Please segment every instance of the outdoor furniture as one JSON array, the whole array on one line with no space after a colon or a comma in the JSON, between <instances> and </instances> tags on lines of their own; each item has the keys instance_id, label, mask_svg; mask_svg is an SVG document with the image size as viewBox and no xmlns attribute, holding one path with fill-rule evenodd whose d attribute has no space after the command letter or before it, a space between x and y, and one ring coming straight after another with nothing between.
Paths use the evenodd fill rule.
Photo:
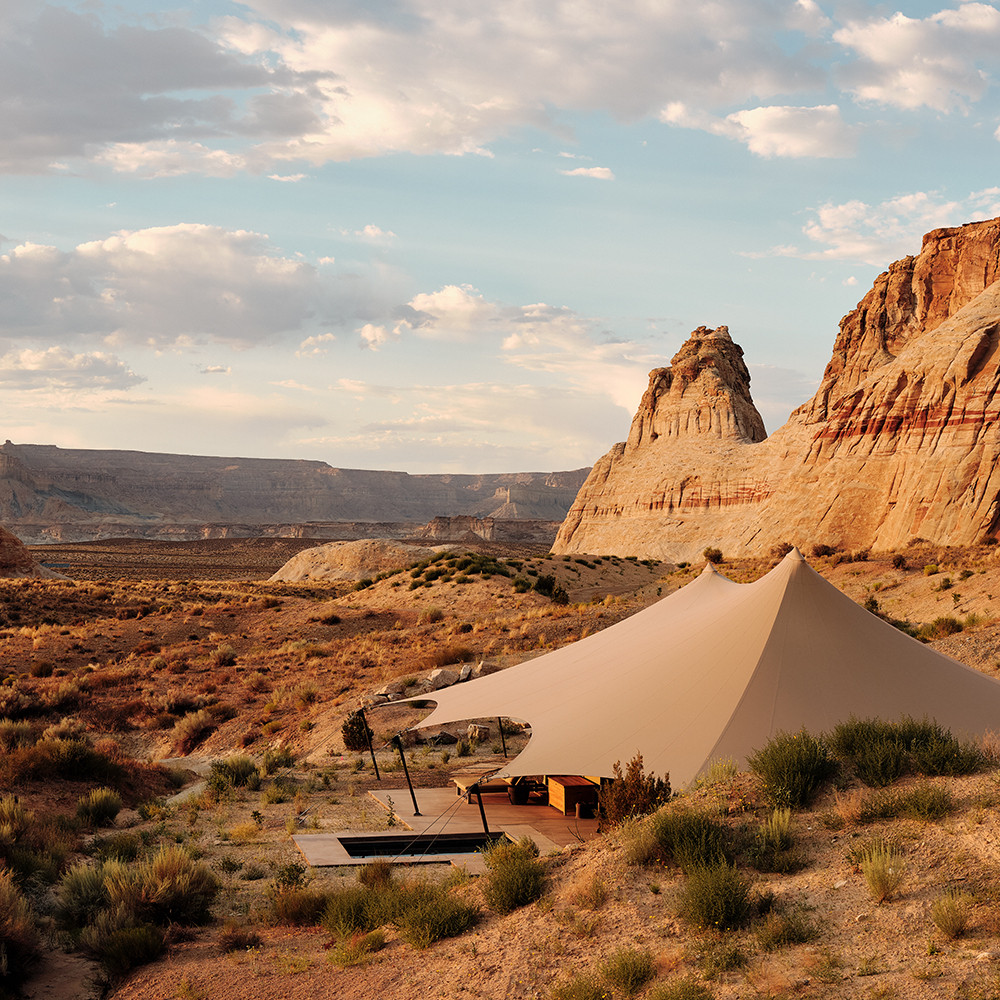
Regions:
<instances>
[{"instance_id":1,"label":"outdoor furniture","mask_svg":"<svg viewBox=\"0 0 1000 1000\"><path fill-rule=\"evenodd\" d=\"M549 804L566 815L577 812L577 805L588 809L597 807L599 785L586 777L573 775L549 775L547 779L549 795Z\"/></svg>"},{"instance_id":2,"label":"outdoor furniture","mask_svg":"<svg viewBox=\"0 0 1000 1000\"><path fill-rule=\"evenodd\" d=\"M478 783L481 794L494 793L507 793L509 786L506 780L497 778L480 780L478 775L452 775L451 780L456 786L456 795L465 797L467 801L471 801L471 788Z\"/></svg>"}]
</instances>

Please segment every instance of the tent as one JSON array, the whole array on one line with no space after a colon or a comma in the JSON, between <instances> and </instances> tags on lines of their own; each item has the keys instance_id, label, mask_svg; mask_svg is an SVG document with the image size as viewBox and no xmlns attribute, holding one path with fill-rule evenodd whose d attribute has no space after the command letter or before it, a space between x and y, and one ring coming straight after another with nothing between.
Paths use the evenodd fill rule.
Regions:
<instances>
[{"instance_id":1,"label":"tent","mask_svg":"<svg viewBox=\"0 0 1000 1000\"><path fill-rule=\"evenodd\" d=\"M694 582L622 622L568 646L503 671L435 692L436 708L416 729L466 719L500 716L528 721L533 732L527 747L504 767L502 775L561 774L612 776L614 763L624 765L641 751L646 772L669 775L674 788L685 787L715 759L731 757L741 764L778 731L824 732L852 716L894 721L905 715L932 718L963 739L1000 729L1000 683L923 645L857 605L810 568L796 549L770 572L750 585L730 582L709 566Z\"/></svg>"}]
</instances>

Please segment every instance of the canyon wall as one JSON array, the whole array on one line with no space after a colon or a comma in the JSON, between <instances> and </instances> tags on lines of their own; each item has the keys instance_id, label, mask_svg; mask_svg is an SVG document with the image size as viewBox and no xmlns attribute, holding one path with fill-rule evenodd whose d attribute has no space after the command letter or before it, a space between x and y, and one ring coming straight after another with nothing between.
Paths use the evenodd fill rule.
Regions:
<instances>
[{"instance_id":1,"label":"canyon wall","mask_svg":"<svg viewBox=\"0 0 1000 1000\"><path fill-rule=\"evenodd\" d=\"M918 536L943 544L970 544L998 531L1000 483L1000 353L1000 219L929 232L918 255L893 264L842 323L818 393L767 439L751 398L747 370L726 328L696 330L667 368L654 370L627 439L597 461L560 529L553 551L691 560L711 545L733 555L767 554L778 543L890 550Z\"/></svg>"}]
</instances>

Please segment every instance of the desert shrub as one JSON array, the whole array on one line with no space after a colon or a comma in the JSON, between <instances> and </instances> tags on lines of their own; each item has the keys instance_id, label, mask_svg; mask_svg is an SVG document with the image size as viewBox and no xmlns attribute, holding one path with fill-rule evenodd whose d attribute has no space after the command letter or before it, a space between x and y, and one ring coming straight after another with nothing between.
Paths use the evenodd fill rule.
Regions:
<instances>
[{"instance_id":1,"label":"desert shrub","mask_svg":"<svg viewBox=\"0 0 1000 1000\"><path fill-rule=\"evenodd\" d=\"M590 877L577 884L571 896L573 903L578 907L591 910L597 910L606 902L608 894L607 884L599 874L594 871Z\"/></svg>"},{"instance_id":2,"label":"desert shrub","mask_svg":"<svg viewBox=\"0 0 1000 1000\"><path fill-rule=\"evenodd\" d=\"M655 966L652 954L646 950L620 948L611 954L601 965L601 977L618 992L627 997L635 997L655 975Z\"/></svg>"},{"instance_id":3,"label":"desert shrub","mask_svg":"<svg viewBox=\"0 0 1000 1000\"><path fill-rule=\"evenodd\" d=\"M188 713L175 724L172 735L173 750L179 755L185 755L189 753L212 731L216 728L216 722L212 715L204 709Z\"/></svg>"},{"instance_id":4,"label":"desert shrub","mask_svg":"<svg viewBox=\"0 0 1000 1000\"><path fill-rule=\"evenodd\" d=\"M343 968L363 965L367 963L373 954L385 946L385 933L380 929L363 934L354 934L337 942L330 952L330 960L335 964Z\"/></svg>"},{"instance_id":5,"label":"desert shrub","mask_svg":"<svg viewBox=\"0 0 1000 1000\"><path fill-rule=\"evenodd\" d=\"M184 925L205 923L209 916L209 908L219 891L219 884L206 865L195 861L181 847L162 848L151 860L138 865L126 865L114 862L106 863L104 870L109 902L113 909L121 909L133 915L137 923L147 922L162 925L173 923Z\"/></svg>"},{"instance_id":6,"label":"desert shrub","mask_svg":"<svg viewBox=\"0 0 1000 1000\"><path fill-rule=\"evenodd\" d=\"M86 726L80 719L73 717L63 717L60 721L49 726L44 729L42 735L42 740L86 740Z\"/></svg>"},{"instance_id":7,"label":"desert shrub","mask_svg":"<svg viewBox=\"0 0 1000 1000\"><path fill-rule=\"evenodd\" d=\"M236 661L236 654L234 648L228 644L221 644L213 652L210 656L210 663L214 668L218 668L235 665Z\"/></svg>"},{"instance_id":8,"label":"desert shrub","mask_svg":"<svg viewBox=\"0 0 1000 1000\"><path fill-rule=\"evenodd\" d=\"M724 562L723 552L719 549L714 547L708 547L703 550L703 556L707 562L714 564L720 564Z\"/></svg>"},{"instance_id":9,"label":"desert shrub","mask_svg":"<svg viewBox=\"0 0 1000 1000\"><path fill-rule=\"evenodd\" d=\"M922 784L900 793L896 796L898 815L913 819L934 822L942 819L950 813L954 807L954 802L948 790L940 785Z\"/></svg>"},{"instance_id":10,"label":"desert shrub","mask_svg":"<svg viewBox=\"0 0 1000 1000\"><path fill-rule=\"evenodd\" d=\"M808 918L803 910L797 908L783 912L770 912L755 929L755 936L759 946L766 951L773 951L786 946L808 942L816 938L819 930Z\"/></svg>"},{"instance_id":11,"label":"desert shrub","mask_svg":"<svg viewBox=\"0 0 1000 1000\"><path fill-rule=\"evenodd\" d=\"M487 871L482 880L483 894L488 905L498 913L506 914L539 898L544 888L544 868L537 858L537 849L533 843L518 843L502 840L483 852Z\"/></svg>"},{"instance_id":12,"label":"desert shrub","mask_svg":"<svg viewBox=\"0 0 1000 1000\"><path fill-rule=\"evenodd\" d=\"M708 942L702 953L701 968L706 979L715 979L724 973L744 968L749 964L749 958L743 947L738 943L724 939L713 942Z\"/></svg>"},{"instance_id":13,"label":"desert shrub","mask_svg":"<svg viewBox=\"0 0 1000 1000\"><path fill-rule=\"evenodd\" d=\"M935 926L949 939L955 939L963 934L968 924L970 913L969 898L966 894L956 891L951 891L935 900L931 908L931 919Z\"/></svg>"},{"instance_id":14,"label":"desert shrub","mask_svg":"<svg viewBox=\"0 0 1000 1000\"><path fill-rule=\"evenodd\" d=\"M327 932L337 937L344 937L360 932L367 932L381 925L375 898L379 893L364 886L346 886L333 892L330 896L320 918L320 923Z\"/></svg>"},{"instance_id":15,"label":"desert shrub","mask_svg":"<svg viewBox=\"0 0 1000 1000\"><path fill-rule=\"evenodd\" d=\"M935 575L939 572L939 568L937 564L926 564L923 568L923 572L925 576Z\"/></svg>"},{"instance_id":16,"label":"desert shrub","mask_svg":"<svg viewBox=\"0 0 1000 1000\"><path fill-rule=\"evenodd\" d=\"M727 829L707 814L689 809L663 809L648 820L653 838L665 860L671 861L685 871L698 867L705 867L732 860Z\"/></svg>"},{"instance_id":17,"label":"desert shrub","mask_svg":"<svg viewBox=\"0 0 1000 1000\"><path fill-rule=\"evenodd\" d=\"M0 871L0 987L6 995L15 995L30 972L40 953L40 940L33 912L9 872Z\"/></svg>"},{"instance_id":18,"label":"desert shrub","mask_svg":"<svg viewBox=\"0 0 1000 1000\"><path fill-rule=\"evenodd\" d=\"M879 904L891 899L902 884L904 877L904 864L901 852L897 843L883 839L877 839L872 841L859 860L859 866L873 899Z\"/></svg>"},{"instance_id":19,"label":"desert shrub","mask_svg":"<svg viewBox=\"0 0 1000 1000\"><path fill-rule=\"evenodd\" d=\"M444 619L444 613L439 607L431 606L424 611L420 616L419 621L423 624L432 624L440 622Z\"/></svg>"},{"instance_id":20,"label":"desert shrub","mask_svg":"<svg viewBox=\"0 0 1000 1000\"><path fill-rule=\"evenodd\" d=\"M681 914L695 926L723 931L735 929L746 923L751 914L750 880L734 866L723 861L712 864L694 866L687 872L680 899Z\"/></svg>"},{"instance_id":21,"label":"desert shrub","mask_svg":"<svg viewBox=\"0 0 1000 1000\"><path fill-rule=\"evenodd\" d=\"M646 995L646 1000L712 1000L713 994L709 988L692 976L672 980L671 982L655 985Z\"/></svg>"},{"instance_id":22,"label":"desert shrub","mask_svg":"<svg viewBox=\"0 0 1000 1000\"><path fill-rule=\"evenodd\" d=\"M773 546L771 550L771 555L776 558L782 558L793 550L794 546L790 542L784 541Z\"/></svg>"},{"instance_id":23,"label":"desert shrub","mask_svg":"<svg viewBox=\"0 0 1000 1000\"><path fill-rule=\"evenodd\" d=\"M330 893L323 890L306 887L295 887L272 893L270 900L272 915L278 923L296 926L312 926L318 924L330 900Z\"/></svg>"},{"instance_id":24,"label":"desert shrub","mask_svg":"<svg viewBox=\"0 0 1000 1000\"><path fill-rule=\"evenodd\" d=\"M83 929L79 939L81 950L89 957L98 962L107 976L117 979L130 971L155 959L163 952L165 945L163 931L154 925L137 920L125 911L102 910L97 913L92 923Z\"/></svg>"},{"instance_id":25,"label":"desert shrub","mask_svg":"<svg viewBox=\"0 0 1000 1000\"><path fill-rule=\"evenodd\" d=\"M986 763L986 756L975 744L962 744L948 732L931 733L926 739L913 741L911 752L914 768L921 774L930 776L937 775L947 775L951 776L969 774L981 769Z\"/></svg>"},{"instance_id":26,"label":"desert shrub","mask_svg":"<svg viewBox=\"0 0 1000 1000\"><path fill-rule=\"evenodd\" d=\"M550 1000L607 1000L608 994L596 977L588 973L581 972L573 974L567 979L557 984L553 988L549 995Z\"/></svg>"},{"instance_id":27,"label":"desert shrub","mask_svg":"<svg viewBox=\"0 0 1000 1000\"><path fill-rule=\"evenodd\" d=\"M75 865L65 872L56 890L56 900L55 915L57 924L64 929L74 930L83 927L99 911L107 906L108 897L102 864L92 865L85 863Z\"/></svg>"},{"instance_id":28,"label":"desert shrub","mask_svg":"<svg viewBox=\"0 0 1000 1000\"><path fill-rule=\"evenodd\" d=\"M637 753L628 763L623 774L620 763L616 761L613 766L614 776L611 780L602 782L598 795L599 807L602 821L610 826L617 826L626 819L652 813L669 800L671 792L668 774L662 778L644 772L642 753Z\"/></svg>"},{"instance_id":29,"label":"desert shrub","mask_svg":"<svg viewBox=\"0 0 1000 1000\"><path fill-rule=\"evenodd\" d=\"M931 641L949 636L963 631L963 624L953 616L939 616L931 622L920 626L917 632L917 637L924 641Z\"/></svg>"},{"instance_id":30,"label":"desert shrub","mask_svg":"<svg viewBox=\"0 0 1000 1000\"><path fill-rule=\"evenodd\" d=\"M254 791L260 784L260 774L256 765L250 757L242 754L236 754L222 760L212 762L207 780L207 786L215 792L222 792L233 787L247 787Z\"/></svg>"},{"instance_id":31,"label":"desert shrub","mask_svg":"<svg viewBox=\"0 0 1000 1000\"><path fill-rule=\"evenodd\" d=\"M29 722L22 720L13 720L6 718L0 720L0 750L9 751L16 747L33 745L37 740L33 727Z\"/></svg>"},{"instance_id":32,"label":"desert shrub","mask_svg":"<svg viewBox=\"0 0 1000 1000\"><path fill-rule=\"evenodd\" d=\"M762 781L764 794L774 806L800 807L808 804L821 784L831 776L835 766L825 742L812 736L803 729L797 733L779 732L748 759L749 766Z\"/></svg>"},{"instance_id":33,"label":"desert shrub","mask_svg":"<svg viewBox=\"0 0 1000 1000\"><path fill-rule=\"evenodd\" d=\"M835 547L826 544L820 543L818 544L814 544L811 548L811 553L814 558L824 557L833 555L836 551Z\"/></svg>"},{"instance_id":34,"label":"desert shrub","mask_svg":"<svg viewBox=\"0 0 1000 1000\"><path fill-rule=\"evenodd\" d=\"M478 912L475 907L450 895L443 888L426 884L412 888L408 894L403 911L396 920L401 937L415 948L422 949L444 938L458 936L475 922Z\"/></svg>"},{"instance_id":35,"label":"desert shrub","mask_svg":"<svg viewBox=\"0 0 1000 1000\"><path fill-rule=\"evenodd\" d=\"M361 885L370 888L382 888L391 886L394 881L394 866L390 860L383 858L378 858L364 866L358 871L358 880Z\"/></svg>"},{"instance_id":36,"label":"desert shrub","mask_svg":"<svg viewBox=\"0 0 1000 1000\"><path fill-rule=\"evenodd\" d=\"M262 760L261 770L264 775L272 775L278 768L293 766L295 758L290 749L286 747L279 747L265 750Z\"/></svg>"},{"instance_id":37,"label":"desert shrub","mask_svg":"<svg viewBox=\"0 0 1000 1000\"><path fill-rule=\"evenodd\" d=\"M143 845L141 838L138 834L123 831L110 834L106 837L95 837L90 843L88 852L91 856L100 861L113 860L127 862L136 860L142 852Z\"/></svg>"},{"instance_id":38,"label":"desert shrub","mask_svg":"<svg viewBox=\"0 0 1000 1000\"><path fill-rule=\"evenodd\" d=\"M805 862L792 850L794 842L791 830L791 810L787 808L776 808L762 823L747 847L747 860L757 871L787 873L801 869Z\"/></svg>"},{"instance_id":39,"label":"desert shrub","mask_svg":"<svg viewBox=\"0 0 1000 1000\"><path fill-rule=\"evenodd\" d=\"M260 933L233 920L226 920L218 937L218 944L221 951L225 954L261 947L262 941Z\"/></svg>"},{"instance_id":40,"label":"desert shrub","mask_svg":"<svg viewBox=\"0 0 1000 1000\"><path fill-rule=\"evenodd\" d=\"M834 755L851 763L860 779L871 787L885 787L898 779L905 770L907 745L906 734L896 725L877 719L858 719L852 716L847 722L839 723L828 737L828 742Z\"/></svg>"},{"instance_id":41,"label":"desert shrub","mask_svg":"<svg viewBox=\"0 0 1000 1000\"><path fill-rule=\"evenodd\" d=\"M360 712L351 712L345 720L341 728L341 732L345 748L350 751L363 751L368 749L369 743L373 736L371 729L367 725L364 714Z\"/></svg>"},{"instance_id":42,"label":"desert shrub","mask_svg":"<svg viewBox=\"0 0 1000 1000\"><path fill-rule=\"evenodd\" d=\"M907 561L905 555L898 553L893 556L891 563L893 567L897 569L907 569Z\"/></svg>"},{"instance_id":43,"label":"desert shrub","mask_svg":"<svg viewBox=\"0 0 1000 1000\"><path fill-rule=\"evenodd\" d=\"M93 789L77 801L77 817L85 824L92 827L99 827L112 825L123 805L121 796L115 791L105 787Z\"/></svg>"}]
</instances>

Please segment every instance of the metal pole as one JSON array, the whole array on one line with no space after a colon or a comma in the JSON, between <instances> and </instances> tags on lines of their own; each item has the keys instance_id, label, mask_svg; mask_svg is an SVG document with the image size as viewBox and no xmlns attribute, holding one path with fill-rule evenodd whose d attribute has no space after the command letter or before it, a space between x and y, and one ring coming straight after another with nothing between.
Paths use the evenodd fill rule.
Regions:
<instances>
[{"instance_id":1,"label":"metal pole","mask_svg":"<svg viewBox=\"0 0 1000 1000\"><path fill-rule=\"evenodd\" d=\"M506 760L508 756L503 727L502 720L499 716L498 719L498 727L500 732L503 750L503 755Z\"/></svg>"},{"instance_id":2,"label":"metal pole","mask_svg":"<svg viewBox=\"0 0 1000 1000\"><path fill-rule=\"evenodd\" d=\"M373 747L372 736L372 731L367 722L363 706L358 710L364 726L364 730L375 773L376 779L380 781L381 779Z\"/></svg>"},{"instance_id":3,"label":"metal pole","mask_svg":"<svg viewBox=\"0 0 1000 1000\"><path fill-rule=\"evenodd\" d=\"M394 738L394 742L399 753L414 809L414 816L421 816L410 777L408 771L401 739L398 733Z\"/></svg>"},{"instance_id":4,"label":"metal pole","mask_svg":"<svg viewBox=\"0 0 1000 1000\"><path fill-rule=\"evenodd\" d=\"M478 781L469 791L475 791L477 798L478 805L483 825L486 836L490 836L490 832L488 826L482 799L482 795L479 783Z\"/></svg>"}]
</instances>

